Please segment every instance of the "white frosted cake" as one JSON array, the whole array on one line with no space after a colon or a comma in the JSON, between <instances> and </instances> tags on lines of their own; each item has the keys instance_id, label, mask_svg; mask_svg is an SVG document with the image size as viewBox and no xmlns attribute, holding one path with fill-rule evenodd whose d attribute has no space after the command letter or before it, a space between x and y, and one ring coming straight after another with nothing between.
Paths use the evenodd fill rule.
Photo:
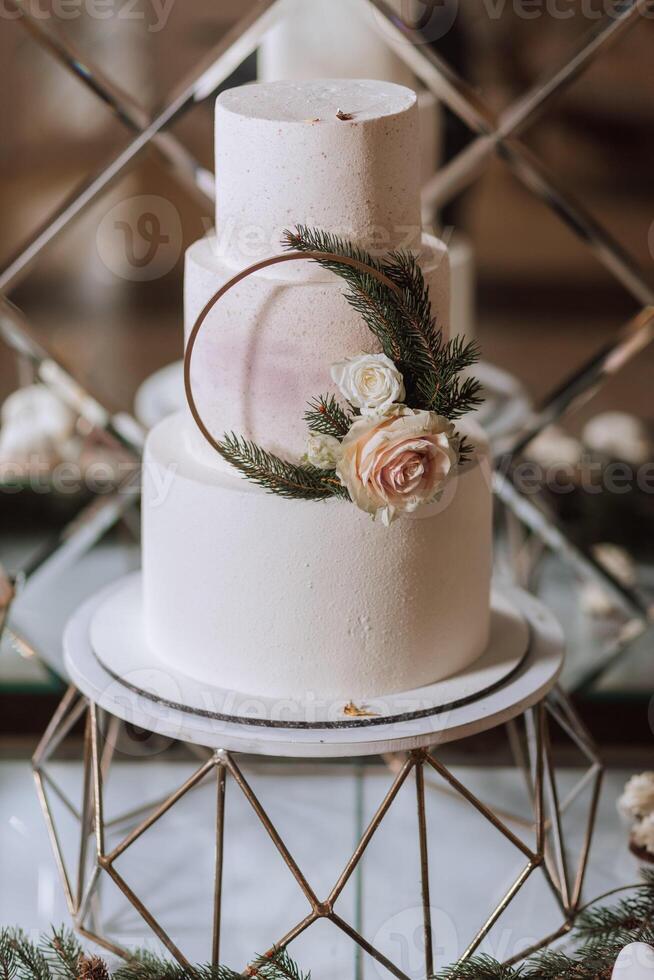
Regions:
<instances>
[{"instance_id":1,"label":"white frosted cake","mask_svg":"<svg viewBox=\"0 0 654 980\"><path fill-rule=\"evenodd\" d=\"M190 373L197 410L217 441L232 432L306 475L315 499L288 499L233 465L233 454L220 455L204 440L190 412L166 419L150 433L145 454L143 492L143 562L145 631L160 660L209 684L249 694L284 698L361 699L418 688L467 668L483 651L488 641L491 552L491 493L487 443L481 430L457 420L456 427L414 398L423 388L386 355L393 352L346 299L344 278L316 262L295 261L262 269L239 283L208 314L193 350ZM274 82L229 90L218 97L216 111L217 235L194 243L186 253L185 324L187 341L199 313L215 292L245 266L280 251L283 231L300 225L325 230L379 260L393 249L410 249L423 273L437 325L447 334L449 314L449 268L444 244L420 233L417 110L414 92L401 86L375 81ZM308 433L304 411L318 397L341 400L342 434ZM468 453L458 451L463 434L469 439ZM322 500L314 487L334 488Z\"/></svg>"}]
</instances>

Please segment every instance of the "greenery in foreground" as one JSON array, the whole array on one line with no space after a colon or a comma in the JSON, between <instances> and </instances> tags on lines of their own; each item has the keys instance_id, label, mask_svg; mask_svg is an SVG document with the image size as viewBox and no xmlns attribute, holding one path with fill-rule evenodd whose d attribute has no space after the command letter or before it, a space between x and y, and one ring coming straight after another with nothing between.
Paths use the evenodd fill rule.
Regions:
<instances>
[{"instance_id":1,"label":"greenery in foreground","mask_svg":"<svg viewBox=\"0 0 654 980\"><path fill-rule=\"evenodd\" d=\"M547 950L521 964L509 968L483 954L447 969L439 976L446 980L587 980L609 980L618 954L628 943L640 941L654 945L654 868L642 871L642 883L619 890L626 894L612 905L606 905L598 898L580 913L571 936L579 945L571 952ZM199 965L189 969L145 951L136 951L130 960L120 964L112 973L103 958L85 953L75 936L67 930L56 931L34 943L20 930L0 928L0 980L239 980L244 974L222 966ZM263 980L310 980L310 973L304 973L283 948L271 955L255 959L244 975Z\"/></svg>"}]
</instances>

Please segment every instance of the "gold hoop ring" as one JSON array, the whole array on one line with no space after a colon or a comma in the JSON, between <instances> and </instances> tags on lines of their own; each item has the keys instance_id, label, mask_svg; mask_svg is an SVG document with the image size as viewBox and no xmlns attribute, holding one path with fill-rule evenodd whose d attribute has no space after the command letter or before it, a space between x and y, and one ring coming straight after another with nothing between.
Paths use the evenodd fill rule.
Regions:
<instances>
[{"instance_id":1,"label":"gold hoop ring","mask_svg":"<svg viewBox=\"0 0 654 980\"><path fill-rule=\"evenodd\" d=\"M374 267L360 260L327 252L310 251L304 252L294 251L270 257L249 266L228 280L208 301L197 318L188 339L184 357L184 383L187 402L197 427L213 449L220 453L220 445L204 423L197 407L191 386L191 360L196 341L203 324L208 315L221 298L233 287L249 276L265 268L286 262L301 260L326 261L348 266L371 275L397 295L401 295L400 289L391 279Z\"/></svg>"}]
</instances>

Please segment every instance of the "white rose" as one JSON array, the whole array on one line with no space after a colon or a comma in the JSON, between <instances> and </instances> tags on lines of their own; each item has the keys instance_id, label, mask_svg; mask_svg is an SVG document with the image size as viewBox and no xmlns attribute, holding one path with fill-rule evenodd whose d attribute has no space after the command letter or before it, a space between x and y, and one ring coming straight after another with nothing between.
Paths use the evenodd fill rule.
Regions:
<instances>
[{"instance_id":1,"label":"white rose","mask_svg":"<svg viewBox=\"0 0 654 980\"><path fill-rule=\"evenodd\" d=\"M384 354L366 354L362 353L334 364L331 368L331 376L345 398L365 416L381 415L387 412L394 403L401 402L405 395L405 389L402 376L391 359Z\"/></svg>"},{"instance_id":2,"label":"white rose","mask_svg":"<svg viewBox=\"0 0 654 980\"><path fill-rule=\"evenodd\" d=\"M354 503L367 512L380 515L384 524L388 525L400 513L410 513L422 504L433 501L443 489L458 460L459 442L451 422L435 413L398 406L394 413L379 419L360 418L354 422L342 443L342 454L336 470L338 477L347 488Z\"/></svg>"},{"instance_id":3,"label":"white rose","mask_svg":"<svg viewBox=\"0 0 654 980\"><path fill-rule=\"evenodd\" d=\"M306 458L309 463L318 468L327 470L334 469L341 455L341 443L335 437L317 432L310 431L307 443Z\"/></svg>"}]
</instances>

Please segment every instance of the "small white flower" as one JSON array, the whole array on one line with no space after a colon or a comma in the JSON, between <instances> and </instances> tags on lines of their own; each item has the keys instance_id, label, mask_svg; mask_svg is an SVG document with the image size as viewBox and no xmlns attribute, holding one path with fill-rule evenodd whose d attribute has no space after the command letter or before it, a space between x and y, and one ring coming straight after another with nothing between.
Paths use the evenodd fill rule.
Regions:
<instances>
[{"instance_id":1,"label":"small white flower","mask_svg":"<svg viewBox=\"0 0 654 980\"><path fill-rule=\"evenodd\" d=\"M636 823L631 834L631 841L636 847L641 848L654 856L654 813L651 813Z\"/></svg>"},{"instance_id":2,"label":"small white flower","mask_svg":"<svg viewBox=\"0 0 654 980\"><path fill-rule=\"evenodd\" d=\"M617 804L619 812L629 818L643 818L654 812L654 772L648 771L632 776L625 785L623 793L619 799Z\"/></svg>"},{"instance_id":3,"label":"small white flower","mask_svg":"<svg viewBox=\"0 0 654 980\"><path fill-rule=\"evenodd\" d=\"M318 468L327 470L334 469L337 464L341 454L341 444L338 439L332 436L317 432L311 431L308 438L307 445L306 458L309 463Z\"/></svg>"},{"instance_id":4,"label":"small white flower","mask_svg":"<svg viewBox=\"0 0 654 980\"><path fill-rule=\"evenodd\" d=\"M392 360L382 353L376 354L367 354L363 353L333 364L331 368L331 376L345 398L365 416L384 415L394 403L401 402L405 395L404 379Z\"/></svg>"}]
</instances>

